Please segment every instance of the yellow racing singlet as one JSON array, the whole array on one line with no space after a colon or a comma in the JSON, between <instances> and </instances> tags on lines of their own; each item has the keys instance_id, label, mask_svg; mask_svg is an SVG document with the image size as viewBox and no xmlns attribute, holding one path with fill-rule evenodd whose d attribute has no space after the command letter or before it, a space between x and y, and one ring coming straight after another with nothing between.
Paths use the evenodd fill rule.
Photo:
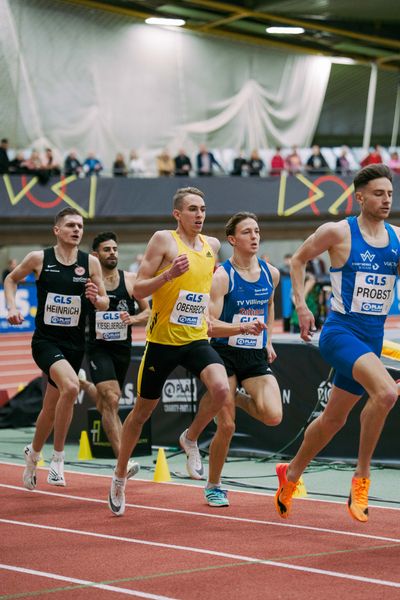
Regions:
<instances>
[{"instance_id":1,"label":"yellow racing singlet","mask_svg":"<svg viewBox=\"0 0 400 600\"><path fill-rule=\"evenodd\" d=\"M194 250L185 245L175 231L170 232L178 246L178 254L187 254L189 261L189 270L182 275L167 282L152 295L152 311L147 330L147 340L156 343L170 345L184 345L194 341L207 339L207 326L204 314L207 308L215 262L214 252L205 237L199 235L204 247L199 251ZM156 276L171 267L167 266L156 273Z\"/></svg>"}]
</instances>

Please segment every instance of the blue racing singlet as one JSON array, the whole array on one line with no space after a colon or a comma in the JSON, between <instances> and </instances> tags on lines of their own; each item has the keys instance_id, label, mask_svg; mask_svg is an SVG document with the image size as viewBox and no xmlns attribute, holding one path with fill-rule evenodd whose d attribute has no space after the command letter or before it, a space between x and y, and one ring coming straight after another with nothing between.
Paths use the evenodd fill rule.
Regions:
<instances>
[{"instance_id":1,"label":"blue racing singlet","mask_svg":"<svg viewBox=\"0 0 400 600\"><path fill-rule=\"evenodd\" d=\"M258 259L260 267L260 276L257 282L250 282L242 278L234 268L229 260L225 261L220 268L224 268L228 275L229 279L229 289L224 298L224 303L221 315L220 320L230 323L247 322L257 319L266 323L268 315L268 302L274 291L274 287L272 277L267 265L263 260ZM265 330L257 336L248 334L242 334L231 336L228 338L212 338L213 343L229 345L239 348L261 349L265 347L267 340L267 333Z\"/></svg>"},{"instance_id":2,"label":"blue racing singlet","mask_svg":"<svg viewBox=\"0 0 400 600\"><path fill-rule=\"evenodd\" d=\"M359 227L357 217L353 216L348 218L351 236L351 247L349 256L343 267L330 269L331 282L332 286L331 311L326 322L333 320L351 324L352 328L356 328L371 333L371 329L382 329L392 303L400 256L400 243L394 230L389 224L384 224L390 241L386 247L377 247L369 245L364 239Z\"/></svg>"}]
</instances>

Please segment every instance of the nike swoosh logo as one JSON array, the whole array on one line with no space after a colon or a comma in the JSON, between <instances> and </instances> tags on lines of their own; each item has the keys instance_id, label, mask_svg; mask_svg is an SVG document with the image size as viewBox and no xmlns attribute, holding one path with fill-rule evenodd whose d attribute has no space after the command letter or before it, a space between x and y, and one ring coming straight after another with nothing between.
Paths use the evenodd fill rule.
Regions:
<instances>
[{"instance_id":1,"label":"nike swoosh logo","mask_svg":"<svg viewBox=\"0 0 400 600\"><path fill-rule=\"evenodd\" d=\"M47 265L47 268L53 268L57 266L56 264L52 265Z\"/></svg>"},{"instance_id":2,"label":"nike swoosh logo","mask_svg":"<svg viewBox=\"0 0 400 600\"><path fill-rule=\"evenodd\" d=\"M281 514L285 514L287 512L287 508L280 500L278 494L277 502ZM281 487L279 495L280 494L283 488L282 489Z\"/></svg>"},{"instance_id":3,"label":"nike swoosh logo","mask_svg":"<svg viewBox=\"0 0 400 600\"><path fill-rule=\"evenodd\" d=\"M120 514L120 512L121 506L118 506L114 504L112 500L111 493L109 495L109 506L111 510L115 515L119 516Z\"/></svg>"}]
</instances>

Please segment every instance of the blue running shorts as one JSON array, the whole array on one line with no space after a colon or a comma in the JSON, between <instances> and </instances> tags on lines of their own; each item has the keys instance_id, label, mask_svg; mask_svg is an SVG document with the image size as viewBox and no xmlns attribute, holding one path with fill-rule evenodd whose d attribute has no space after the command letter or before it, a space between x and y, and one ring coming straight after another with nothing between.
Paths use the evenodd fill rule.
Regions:
<instances>
[{"instance_id":1,"label":"blue running shorts","mask_svg":"<svg viewBox=\"0 0 400 600\"><path fill-rule=\"evenodd\" d=\"M365 390L353 377L352 372L355 361L365 354L372 352L378 357L380 357L383 343L383 326L381 335L371 335L371 331L361 331L350 328L348 323L342 324L328 320L323 327L319 340L319 347L321 354L325 361L335 369L335 374L332 382L339 388L356 395L362 395Z\"/></svg>"}]
</instances>

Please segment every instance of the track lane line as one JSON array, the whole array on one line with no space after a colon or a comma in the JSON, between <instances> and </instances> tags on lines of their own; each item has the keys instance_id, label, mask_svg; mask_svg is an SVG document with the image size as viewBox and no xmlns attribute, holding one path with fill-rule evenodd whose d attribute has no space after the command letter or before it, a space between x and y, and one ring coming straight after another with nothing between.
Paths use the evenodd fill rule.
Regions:
<instances>
[{"instance_id":1,"label":"track lane line","mask_svg":"<svg viewBox=\"0 0 400 600\"><path fill-rule=\"evenodd\" d=\"M254 491L254 490L237 489L232 487L228 484L222 483L230 492L241 494L246 494L272 498L275 492L271 493ZM78 471L65 469L65 473L75 475L82 475L90 477L105 478L110 482L112 469L110 467L110 475L102 473L96 473L85 471ZM331 504L345 506L347 499L347 495L346 498L342 500L332 500L306 497L295 499L304 502L319 502L325 504ZM181 486L193 488L203 489L205 482L203 479L203 484L197 485L194 483L186 483L177 481L163 482L158 482L157 485L170 486ZM400 511L400 507L385 506L375 503L370 505L371 508L376 508L386 510ZM24 468L24 465L20 463L16 463L0 460L0 466L3 465ZM154 483L152 480L139 478L135 476L134 480L147 483ZM48 472L48 467L38 467L39 471ZM76 461L68 461L75 464L78 460ZM372 500L372 502L378 502L379 500ZM136 458L140 461L140 456ZM51 462L47 460L46 462Z\"/></svg>"},{"instance_id":2,"label":"track lane line","mask_svg":"<svg viewBox=\"0 0 400 600\"><path fill-rule=\"evenodd\" d=\"M384 580L343 573L310 567L305 567L267 559L260 559L244 555L239 555L225 552L209 550L188 546L178 545L113 535L85 531L59 527L49 526L6 519L0 519L0 522L17 526L28 527L71 534L123 542L140 545L162 548L211 556L216 556L233 560L237 560L249 563L275 567L291 570L348 580L400 589L400 582Z\"/></svg>"},{"instance_id":3,"label":"track lane line","mask_svg":"<svg viewBox=\"0 0 400 600\"><path fill-rule=\"evenodd\" d=\"M137 591L106 584L98 583L91 581L63 576L53 573L51 573L0 563L0 569L2 569L52 579L80 585L90 588L95 588L119 593L152 600L176 600L178 599L165 596ZM14 595L13 594L5 596L7 598Z\"/></svg>"},{"instance_id":4,"label":"track lane line","mask_svg":"<svg viewBox=\"0 0 400 600\"><path fill-rule=\"evenodd\" d=\"M355 532L344 531L318 527L281 522L269 521L209 513L153 506L126 503L126 507L155 511L164 512L222 520L280 527L326 533L331 533L335 535L339 535L369 539L396 543L400 543L400 538L393 538ZM27 490L22 487L5 484L0 483L0 488L6 488L24 492L30 494L38 494L56 497L108 505L107 500L77 496L69 494L45 491L46 490Z\"/></svg>"}]
</instances>

